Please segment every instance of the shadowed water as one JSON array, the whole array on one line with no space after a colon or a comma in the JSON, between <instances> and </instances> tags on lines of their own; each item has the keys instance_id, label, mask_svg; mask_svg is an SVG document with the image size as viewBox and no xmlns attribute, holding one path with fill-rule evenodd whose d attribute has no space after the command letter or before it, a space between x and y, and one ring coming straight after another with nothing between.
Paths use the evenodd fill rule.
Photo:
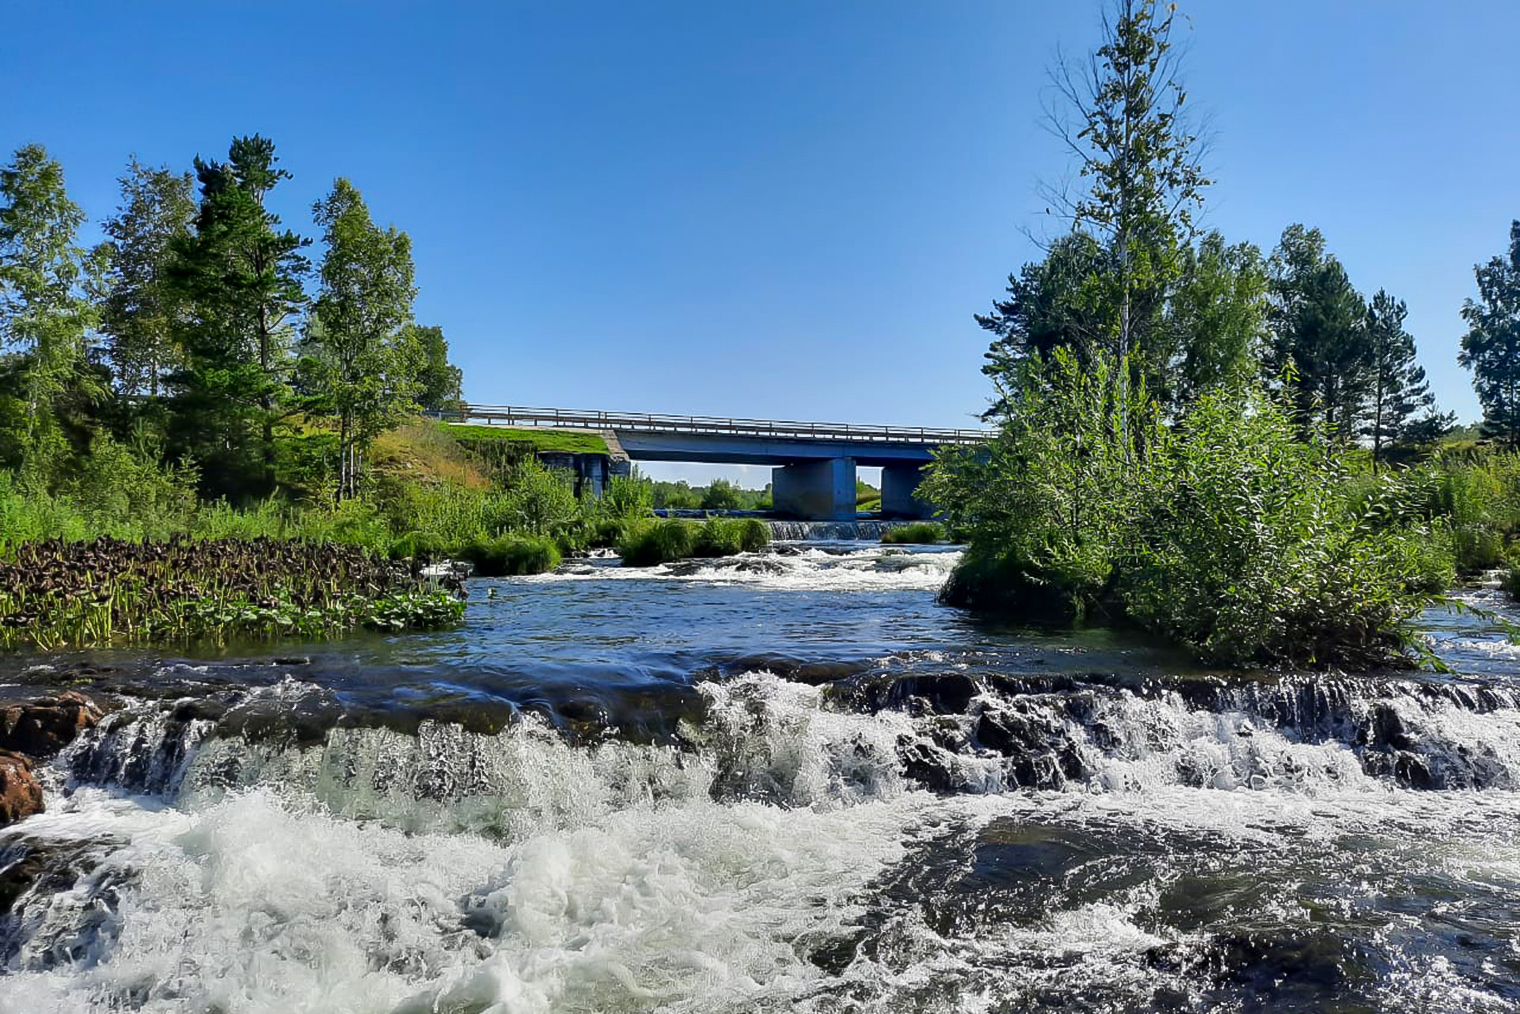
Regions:
<instances>
[{"instance_id":1,"label":"shadowed water","mask_svg":"<svg viewBox=\"0 0 1520 1014\"><path fill-rule=\"evenodd\" d=\"M1423 624L1452 673L1292 674L1210 672L1136 638L1105 632L1054 633L984 625L933 600L957 552L802 542L732 559L632 571L612 559L572 562L554 576L473 582L466 624L457 630L207 658L148 658L127 654L12 661L11 693L58 680L125 694L129 703L48 767L49 812L0 833L0 1011L1172 1011L1505 1011L1520 1007L1520 650L1479 613L1432 611ZM1510 612L1496 588L1464 591L1473 606Z\"/></svg>"}]
</instances>

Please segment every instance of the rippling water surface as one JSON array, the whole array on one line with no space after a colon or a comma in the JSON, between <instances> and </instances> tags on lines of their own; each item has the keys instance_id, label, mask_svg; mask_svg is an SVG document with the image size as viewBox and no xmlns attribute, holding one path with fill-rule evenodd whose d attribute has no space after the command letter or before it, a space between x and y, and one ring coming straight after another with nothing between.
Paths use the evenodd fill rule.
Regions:
<instances>
[{"instance_id":1,"label":"rippling water surface","mask_svg":"<svg viewBox=\"0 0 1520 1014\"><path fill-rule=\"evenodd\" d=\"M9 661L11 694L63 679L125 695L128 704L47 768L49 811L0 833L0 1011L463 1012L636 1011L1511 1011L1520 1003L1520 652L1483 613L1434 611L1424 619L1431 645L1454 672L1339 675L1210 672L1130 636L990 627L933 601L958 553L800 542L755 555L639 571L593 559L538 578L472 582L467 623L458 630L400 638L371 637L231 659L120 656ZM1480 610L1509 610L1494 588L1462 592Z\"/></svg>"}]
</instances>

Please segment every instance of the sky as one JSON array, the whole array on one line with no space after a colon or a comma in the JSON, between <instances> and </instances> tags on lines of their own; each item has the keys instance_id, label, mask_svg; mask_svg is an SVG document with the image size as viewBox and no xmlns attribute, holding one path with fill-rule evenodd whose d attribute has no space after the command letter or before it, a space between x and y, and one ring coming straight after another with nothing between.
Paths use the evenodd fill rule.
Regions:
<instances>
[{"instance_id":1,"label":"sky","mask_svg":"<svg viewBox=\"0 0 1520 1014\"><path fill-rule=\"evenodd\" d=\"M313 236L310 207L340 175L359 186L375 218L411 233L419 286L416 319L443 327L472 402L926 426L969 426L989 395L979 368L987 337L974 323L1049 229L1038 186L1066 175L1068 162L1041 122L1057 52L1080 56L1097 45L1099 1L929 0L405 3L376 0L189 3L8 0L0 19L0 147L40 141L63 163L70 192L96 222L113 212L126 159L188 168L193 156L222 157L233 135L264 133L293 177L269 197L288 225ZM1475 294L1473 265L1501 252L1520 209L1520 126L1513 42L1520 34L1520 4L1510 0L1274 0L1181 0L1188 94L1212 126L1205 226L1269 250L1288 223L1317 226L1365 295L1384 288L1409 304L1408 322L1440 403L1467 422L1480 414L1467 373L1456 366L1462 300ZM729 476L758 487L765 469L658 465L657 477Z\"/></svg>"}]
</instances>

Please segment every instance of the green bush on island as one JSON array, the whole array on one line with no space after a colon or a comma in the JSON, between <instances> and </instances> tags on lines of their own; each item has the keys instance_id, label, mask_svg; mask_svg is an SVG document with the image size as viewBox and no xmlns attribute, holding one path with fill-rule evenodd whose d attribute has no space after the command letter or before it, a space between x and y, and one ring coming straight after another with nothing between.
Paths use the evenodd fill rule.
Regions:
<instances>
[{"instance_id":1,"label":"green bush on island","mask_svg":"<svg viewBox=\"0 0 1520 1014\"><path fill-rule=\"evenodd\" d=\"M475 574L481 576L515 576L545 573L558 567L561 561L561 553L555 541L547 536L526 534L505 534L492 538L481 538L460 547L457 555L472 564Z\"/></svg>"},{"instance_id":2,"label":"green bush on island","mask_svg":"<svg viewBox=\"0 0 1520 1014\"><path fill-rule=\"evenodd\" d=\"M1204 394L1175 425L1164 425L1143 390L1120 391L1117 368L1100 358L1084 367L1062 349L1022 387L1021 399L998 436L984 451L948 450L932 465L924 492L971 535L968 553L942 591L945 602L1048 621L1095 619L1136 624L1188 647L1204 659L1226 663L1383 664L1406 661L1413 641L1409 623L1427 603L1430 586L1450 569L1429 547L1441 545L1447 527L1444 518L1370 512L1349 478L1345 453L1327 439L1304 434L1279 402L1248 383Z\"/></svg>"},{"instance_id":3,"label":"green bush on island","mask_svg":"<svg viewBox=\"0 0 1520 1014\"><path fill-rule=\"evenodd\" d=\"M919 544L930 545L947 541L947 533L944 525L934 522L916 522L885 530L880 541L887 544Z\"/></svg>"},{"instance_id":4,"label":"green bush on island","mask_svg":"<svg viewBox=\"0 0 1520 1014\"><path fill-rule=\"evenodd\" d=\"M633 526L619 547L619 553L625 566L648 567L690 558L714 558L758 551L770 543L770 528L762 521L752 518L713 518L701 522L667 519L647 522Z\"/></svg>"}]
</instances>

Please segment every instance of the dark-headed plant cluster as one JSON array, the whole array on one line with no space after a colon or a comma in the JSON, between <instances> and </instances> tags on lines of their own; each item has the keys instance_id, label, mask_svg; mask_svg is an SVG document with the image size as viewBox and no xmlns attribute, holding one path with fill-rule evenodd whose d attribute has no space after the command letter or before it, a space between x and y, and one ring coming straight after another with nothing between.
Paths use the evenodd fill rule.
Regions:
<instances>
[{"instance_id":1,"label":"dark-headed plant cluster","mask_svg":"<svg viewBox=\"0 0 1520 1014\"><path fill-rule=\"evenodd\" d=\"M356 547L274 540L199 540L178 536L162 542L142 543L111 539L76 542L50 540L23 545L0 565L0 648L29 644L46 649L152 643L188 644L326 637L361 627L392 631L433 628L457 621L463 610L456 583L424 579L415 568L378 557Z\"/></svg>"}]
</instances>

